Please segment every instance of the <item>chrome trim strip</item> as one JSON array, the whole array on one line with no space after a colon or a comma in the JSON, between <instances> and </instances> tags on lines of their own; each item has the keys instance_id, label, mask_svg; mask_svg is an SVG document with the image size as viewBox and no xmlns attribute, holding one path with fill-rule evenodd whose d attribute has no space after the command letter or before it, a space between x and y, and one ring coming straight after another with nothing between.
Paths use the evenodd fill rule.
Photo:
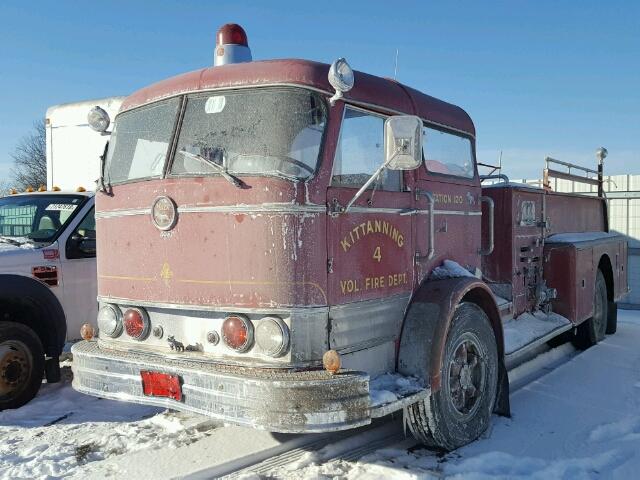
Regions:
<instances>
[{"instance_id":1,"label":"chrome trim strip","mask_svg":"<svg viewBox=\"0 0 640 480\"><path fill-rule=\"evenodd\" d=\"M178 214L189 213L264 213L281 214L318 213L326 213L327 207L323 205L312 204L272 203L267 203L263 204L250 204L228 205L217 206L215 205L194 205L178 206L177 210ZM123 209L100 212L96 213L96 219L112 218L116 218L124 216L145 215L151 215L151 208L139 208L137 209Z\"/></svg>"},{"instance_id":2,"label":"chrome trim strip","mask_svg":"<svg viewBox=\"0 0 640 480\"><path fill-rule=\"evenodd\" d=\"M97 298L98 302L115 304L129 306L136 306L149 307L161 309L169 309L193 311L203 311L227 313L231 312L238 313L279 314L300 314L329 313L329 307L325 306L300 307L280 308L260 308L238 307L232 305L224 306L195 305L189 304L165 303L105 296L99 295Z\"/></svg>"},{"instance_id":3,"label":"chrome trim strip","mask_svg":"<svg viewBox=\"0 0 640 480\"><path fill-rule=\"evenodd\" d=\"M109 211L97 212L95 214L96 219L113 218L125 216L143 215L147 215L151 214L151 208L140 208L136 209L122 209Z\"/></svg>"},{"instance_id":4,"label":"chrome trim strip","mask_svg":"<svg viewBox=\"0 0 640 480\"><path fill-rule=\"evenodd\" d=\"M434 210L434 214L437 215L452 215L473 216L481 216L483 212L479 211L469 211L447 210Z\"/></svg>"},{"instance_id":5,"label":"chrome trim strip","mask_svg":"<svg viewBox=\"0 0 640 480\"><path fill-rule=\"evenodd\" d=\"M296 204L286 203L282 204L278 203L267 203L263 204L244 204L229 206L178 206L178 213L205 213L209 212L222 213L278 213L285 214L308 213L326 213L327 207L323 205L311 204Z\"/></svg>"}]
</instances>

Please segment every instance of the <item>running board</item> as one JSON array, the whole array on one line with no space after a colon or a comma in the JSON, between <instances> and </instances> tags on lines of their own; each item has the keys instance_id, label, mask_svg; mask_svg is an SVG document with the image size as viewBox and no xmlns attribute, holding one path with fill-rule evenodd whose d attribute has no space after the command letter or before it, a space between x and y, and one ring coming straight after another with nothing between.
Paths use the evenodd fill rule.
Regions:
<instances>
[{"instance_id":1,"label":"running board","mask_svg":"<svg viewBox=\"0 0 640 480\"><path fill-rule=\"evenodd\" d=\"M572 329L574 326L569 320L555 313L546 314L542 312L536 312L535 314L525 313L515 319L504 322L505 360L505 365L508 370L519 364L521 360L542 345L557 336Z\"/></svg>"}]
</instances>

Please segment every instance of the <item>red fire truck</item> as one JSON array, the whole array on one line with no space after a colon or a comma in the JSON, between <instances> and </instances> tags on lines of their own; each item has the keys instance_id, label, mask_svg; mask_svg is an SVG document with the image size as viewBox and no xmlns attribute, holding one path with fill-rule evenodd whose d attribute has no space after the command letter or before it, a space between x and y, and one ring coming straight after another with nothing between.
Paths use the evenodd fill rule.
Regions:
<instances>
[{"instance_id":1,"label":"red fire truck","mask_svg":"<svg viewBox=\"0 0 640 480\"><path fill-rule=\"evenodd\" d=\"M244 30L230 23L219 30L214 66L164 80L128 96L115 119L96 202L98 252L99 336L86 328L83 341L73 346L74 388L91 395L196 412L229 422L280 432L317 432L347 429L371 423L372 418L403 410L412 433L426 444L451 450L478 437L487 427L492 412L509 415L507 370L522 356L563 333L585 348L616 330L616 301L627 292L625 238L609 232L605 198L564 194L504 181L482 188L475 158L475 128L466 111L389 79L352 71L343 58L330 65L302 60L252 61ZM91 112L97 129L106 129L110 121L104 112ZM574 179L575 174L548 169L548 174ZM601 176L583 179L601 186Z\"/></svg>"}]
</instances>

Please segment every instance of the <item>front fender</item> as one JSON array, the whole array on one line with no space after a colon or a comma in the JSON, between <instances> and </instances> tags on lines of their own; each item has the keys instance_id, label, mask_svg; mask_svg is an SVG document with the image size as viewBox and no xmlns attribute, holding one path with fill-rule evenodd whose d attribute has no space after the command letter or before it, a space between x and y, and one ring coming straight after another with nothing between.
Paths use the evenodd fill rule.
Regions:
<instances>
[{"instance_id":1,"label":"front fender","mask_svg":"<svg viewBox=\"0 0 640 480\"><path fill-rule=\"evenodd\" d=\"M9 274L0 274L0 313L6 314L10 318L0 318L25 324L34 330L41 339L46 355L53 357L58 357L62 351L66 337L66 319L64 311L58 299L48 287L35 279L19 275ZM22 318L12 318L12 312L30 312L30 315L26 315ZM4 312L5 308L10 311Z\"/></svg>"},{"instance_id":2,"label":"front fender","mask_svg":"<svg viewBox=\"0 0 640 480\"><path fill-rule=\"evenodd\" d=\"M397 369L400 373L424 379L431 387L432 391L437 391L440 387L441 381L440 374L446 341L456 307L462 301L468 301L478 304L487 314L494 330L499 357L502 362L504 351L503 333L499 312L492 293L485 283L474 277L458 277L440 280L425 281L418 289L411 300L403 322L397 359Z\"/></svg>"}]
</instances>

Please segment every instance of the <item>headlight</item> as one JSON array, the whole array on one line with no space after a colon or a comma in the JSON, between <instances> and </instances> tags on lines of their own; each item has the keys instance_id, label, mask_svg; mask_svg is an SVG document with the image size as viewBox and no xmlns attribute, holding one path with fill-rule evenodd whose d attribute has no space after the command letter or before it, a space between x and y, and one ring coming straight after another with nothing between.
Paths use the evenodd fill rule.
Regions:
<instances>
[{"instance_id":1,"label":"headlight","mask_svg":"<svg viewBox=\"0 0 640 480\"><path fill-rule=\"evenodd\" d=\"M95 131L102 133L106 131L110 123L110 119L108 114L105 110L98 106L94 106L89 112L87 117L87 121L90 127Z\"/></svg>"},{"instance_id":2,"label":"headlight","mask_svg":"<svg viewBox=\"0 0 640 480\"><path fill-rule=\"evenodd\" d=\"M99 309L97 320L99 331L110 337L116 337L120 335L123 329L121 312L117 307L110 305L104 305Z\"/></svg>"},{"instance_id":3,"label":"headlight","mask_svg":"<svg viewBox=\"0 0 640 480\"><path fill-rule=\"evenodd\" d=\"M275 317L266 317L257 321L256 332L256 343L261 350L266 354L273 357L278 357L284 354L288 350L289 344L289 329L282 319Z\"/></svg>"},{"instance_id":4,"label":"headlight","mask_svg":"<svg viewBox=\"0 0 640 480\"><path fill-rule=\"evenodd\" d=\"M230 348L241 353L248 351L253 346L253 324L249 320L242 316L238 315L230 315L224 321L222 327L222 337L225 344Z\"/></svg>"}]
</instances>

